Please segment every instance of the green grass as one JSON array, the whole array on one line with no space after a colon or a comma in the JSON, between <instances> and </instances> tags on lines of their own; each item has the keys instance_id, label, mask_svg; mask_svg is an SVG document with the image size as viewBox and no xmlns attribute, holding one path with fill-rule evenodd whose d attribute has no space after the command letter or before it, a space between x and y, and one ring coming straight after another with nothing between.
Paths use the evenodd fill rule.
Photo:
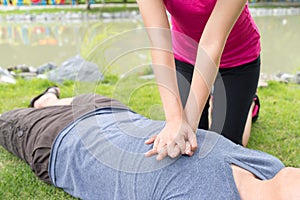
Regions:
<instances>
[{"instance_id":1,"label":"green grass","mask_svg":"<svg viewBox=\"0 0 300 200\"><path fill-rule=\"evenodd\" d=\"M292 84L288 85L275 82L270 82L268 87L259 89L259 94L261 101L261 108L259 120L254 124L250 140L249 147L262 150L277 156L287 165L296 167L300 167L300 151L299 147L300 141L300 85L296 85Z\"/></svg>"},{"instance_id":2,"label":"green grass","mask_svg":"<svg viewBox=\"0 0 300 200\"><path fill-rule=\"evenodd\" d=\"M298 2L261 2L257 3L251 3L250 2L249 7L256 8L282 8L299 7L300 5L300 3Z\"/></svg>"},{"instance_id":3,"label":"green grass","mask_svg":"<svg viewBox=\"0 0 300 200\"><path fill-rule=\"evenodd\" d=\"M269 82L268 88L260 88L258 92L261 100L261 107L259 119L253 126L252 132L249 144L249 148L259 149L270 153L277 156L287 165L296 167L300 167L300 151L299 147L300 141L300 124L299 120L300 112L300 85L290 84L282 84L275 82ZM108 76L105 80L97 84L83 84L67 82L60 86L62 92L61 97L67 97L83 92L95 92L118 99L134 110L148 117L156 119L163 119L160 98L154 80L144 80L140 79L135 76L119 79L115 76ZM39 181L31 171L27 164L0 147L0 199L75 199L63 191ZM25 81L20 79L16 85L12 85L0 84L0 112L4 112L19 107L27 107L28 103L32 97L38 94L48 86L53 85L50 81L34 79Z\"/></svg>"}]
</instances>

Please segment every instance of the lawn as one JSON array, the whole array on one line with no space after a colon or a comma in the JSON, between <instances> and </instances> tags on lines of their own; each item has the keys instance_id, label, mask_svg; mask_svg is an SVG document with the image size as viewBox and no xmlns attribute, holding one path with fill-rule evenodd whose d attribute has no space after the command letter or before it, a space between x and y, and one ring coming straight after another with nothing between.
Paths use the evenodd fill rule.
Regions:
<instances>
[{"instance_id":1,"label":"lawn","mask_svg":"<svg viewBox=\"0 0 300 200\"><path fill-rule=\"evenodd\" d=\"M252 133L249 144L249 148L257 149L265 151L277 156L287 165L296 167L300 167L300 148L299 150L300 139L299 135L300 125L299 119L300 113L300 85L269 82L269 86L258 90L261 102L261 107L259 119L253 126ZM159 96L154 80L146 80L140 79L136 76L119 79L115 76L108 76L105 80L96 84L80 83L67 82L60 86L62 92L61 96L66 97L85 92L95 92L118 99L134 110L148 117L156 119L164 119ZM27 164L0 147L0 199L74 199L59 189L39 181L31 171ZM19 79L16 85L12 85L0 84L0 112L4 112L19 107L27 107L31 98L44 90L48 86L53 84L48 81L36 79L30 80L25 80Z\"/></svg>"}]
</instances>

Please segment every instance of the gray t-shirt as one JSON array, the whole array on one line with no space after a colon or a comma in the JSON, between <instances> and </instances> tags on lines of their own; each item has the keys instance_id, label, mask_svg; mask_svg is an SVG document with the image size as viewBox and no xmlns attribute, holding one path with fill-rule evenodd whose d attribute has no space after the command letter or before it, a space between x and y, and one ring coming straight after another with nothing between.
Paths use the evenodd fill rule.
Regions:
<instances>
[{"instance_id":1,"label":"gray t-shirt","mask_svg":"<svg viewBox=\"0 0 300 200\"><path fill-rule=\"evenodd\" d=\"M156 134L163 128L165 122L150 120L131 111L104 109L85 115L61 132L54 142L50 158L49 169L50 176L54 185L63 189L73 196L83 199L131 199L211 199L215 200L234 199L240 199L232 173L231 163L239 166L251 172L262 180L270 179L276 175L284 166L279 160L268 154L259 151L247 149L235 144L216 133L202 130L197 130L198 149L193 157L183 156L175 159L167 158L162 161L156 161L155 157L147 158L143 154L151 149L151 145L145 145L144 141L151 135Z\"/></svg>"}]
</instances>

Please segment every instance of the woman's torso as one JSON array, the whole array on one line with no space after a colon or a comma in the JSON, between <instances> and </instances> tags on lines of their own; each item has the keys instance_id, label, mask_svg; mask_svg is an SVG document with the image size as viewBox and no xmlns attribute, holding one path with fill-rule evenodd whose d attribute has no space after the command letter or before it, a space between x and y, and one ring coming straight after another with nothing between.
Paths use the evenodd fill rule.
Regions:
<instances>
[{"instance_id":1,"label":"woman's torso","mask_svg":"<svg viewBox=\"0 0 300 200\"><path fill-rule=\"evenodd\" d=\"M205 26L216 3L216 0L164 0L166 8L171 15L173 42L174 53L176 59L193 64L195 63L198 44ZM251 17L247 4L243 10L240 16L236 22L227 40L222 56L220 66L222 68L226 68L238 66L252 61L256 59L260 52L260 35L252 17Z\"/></svg>"}]
</instances>

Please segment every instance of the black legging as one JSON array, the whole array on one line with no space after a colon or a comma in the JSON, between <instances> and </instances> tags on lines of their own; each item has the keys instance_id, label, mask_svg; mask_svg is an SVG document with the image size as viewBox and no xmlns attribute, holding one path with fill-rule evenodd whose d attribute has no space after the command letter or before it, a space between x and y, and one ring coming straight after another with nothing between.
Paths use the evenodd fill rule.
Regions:
<instances>
[{"instance_id":1,"label":"black legging","mask_svg":"<svg viewBox=\"0 0 300 200\"><path fill-rule=\"evenodd\" d=\"M260 71L260 56L257 59L249 63L237 67L220 69L214 84L213 93L212 125L210 129L224 135L225 137L238 144L242 144L242 139L245 125L250 107L257 89L257 87ZM185 106L189 92L193 74L194 66L190 64L177 60L175 60L177 73L177 78L182 104ZM209 124L208 118L209 98L201 115L198 128L204 129L208 130Z\"/></svg>"}]
</instances>

